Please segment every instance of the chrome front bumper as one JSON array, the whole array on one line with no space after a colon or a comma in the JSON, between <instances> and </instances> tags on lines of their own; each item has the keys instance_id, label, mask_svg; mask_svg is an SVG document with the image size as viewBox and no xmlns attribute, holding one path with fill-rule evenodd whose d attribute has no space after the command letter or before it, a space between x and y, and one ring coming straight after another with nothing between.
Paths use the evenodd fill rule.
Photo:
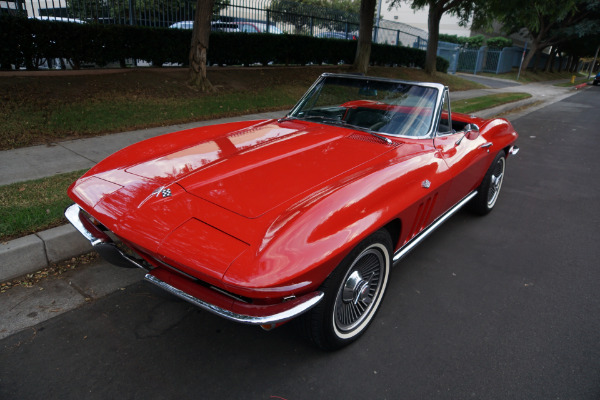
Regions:
<instances>
[{"instance_id":1,"label":"chrome front bumper","mask_svg":"<svg viewBox=\"0 0 600 400\"><path fill-rule=\"evenodd\" d=\"M312 292L300 297L285 302L272 305L253 305L233 300L229 301L230 306L227 308L205 301L200 298L178 288L174 285L165 282L158 278L153 273L147 273L145 279L170 293L199 307L200 308L225 318L236 322L254 325L271 325L287 321L307 311L316 305L323 297L325 293L318 291ZM197 289L206 291L210 289L199 286Z\"/></svg>"},{"instance_id":2,"label":"chrome front bumper","mask_svg":"<svg viewBox=\"0 0 600 400\"><path fill-rule=\"evenodd\" d=\"M135 267L141 268L147 271L145 279L170 293L203 309L227 319L242 323L256 325L272 325L287 321L309 310L322 300L324 293L320 291L315 291L285 302L269 305L256 305L237 300L207 286L198 283L175 272L162 268L152 268L140 262L121 251L109 236L90 221L77 204L73 204L65 210L65 216L69 221L85 238L89 240L95 250L107 261L117 266L130 268Z\"/></svg>"},{"instance_id":3,"label":"chrome front bumper","mask_svg":"<svg viewBox=\"0 0 600 400\"><path fill-rule=\"evenodd\" d=\"M95 225L83 214L81 209L77 204L73 204L65 210L65 216L74 227L90 242L93 247L104 259L112 264L122 267L129 268L141 268L149 271L149 269L130 256L121 251L109 236Z\"/></svg>"}]
</instances>

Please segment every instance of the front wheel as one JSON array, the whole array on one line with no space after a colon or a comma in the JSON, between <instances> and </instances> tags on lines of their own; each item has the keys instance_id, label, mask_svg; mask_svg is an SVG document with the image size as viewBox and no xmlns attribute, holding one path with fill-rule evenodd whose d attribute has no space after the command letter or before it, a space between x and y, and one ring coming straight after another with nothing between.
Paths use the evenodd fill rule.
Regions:
<instances>
[{"instance_id":1,"label":"front wheel","mask_svg":"<svg viewBox=\"0 0 600 400\"><path fill-rule=\"evenodd\" d=\"M471 200L470 207L472 211L478 214L483 215L487 214L491 212L496 203L499 196L504 177L506 162L506 157L504 151L500 151L496 156L478 189L477 195Z\"/></svg>"},{"instance_id":2,"label":"front wheel","mask_svg":"<svg viewBox=\"0 0 600 400\"><path fill-rule=\"evenodd\" d=\"M371 322L381 303L388 281L391 262L392 242L389 233L385 230L380 230L371 235L350 252L323 284L321 288L325 295L323 301L303 316L306 332L309 337L315 344L323 349L331 350L343 347L353 342L364 333Z\"/></svg>"}]
</instances>

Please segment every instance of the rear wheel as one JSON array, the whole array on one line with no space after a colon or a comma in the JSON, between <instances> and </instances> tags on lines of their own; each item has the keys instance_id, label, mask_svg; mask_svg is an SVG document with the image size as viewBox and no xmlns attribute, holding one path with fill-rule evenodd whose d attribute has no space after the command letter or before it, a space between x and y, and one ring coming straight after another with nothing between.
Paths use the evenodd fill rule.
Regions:
<instances>
[{"instance_id":1,"label":"rear wheel","mask_svg":"<svg viewBox=\"0 0 600 400\"><path fill-rule=\"evenodd\" d=\"M478 189L478 193L472 200L470 204L471 210L476 213L482 215L488 214L494 207L499 196L505 172L506 158L504 151L497 154Z\"/></svg>"},{"instance_id":2,"label":"rear wheel","mask_svg":"<svg viewBox=\"0 0 600 400\"><path fill-rule=\"evenodd\" d=\"M353 342L365 332L371 322L379 307L387 286L391 261L392 243L389 233L385 230L380 230L361 242L340 264L321 286L321 290L325 293L325 297L318 305L303 316L306 332L310 339L318 346L324 349L331 350L343 347Z\"/></svg>"}]
</instances>

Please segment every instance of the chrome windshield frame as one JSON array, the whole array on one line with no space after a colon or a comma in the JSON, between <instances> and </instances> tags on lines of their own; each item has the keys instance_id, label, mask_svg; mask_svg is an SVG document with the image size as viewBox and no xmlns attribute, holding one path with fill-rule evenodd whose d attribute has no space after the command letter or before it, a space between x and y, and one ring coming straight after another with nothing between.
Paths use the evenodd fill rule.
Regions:
<instances>
[{"instance_id":1,"label":"chrome windshield frame","mask_svg":"<svg viewBox=\"0 0 600 400\"><path fill-rule=\"evenodd\" d=\"M319 77L311 86L291 110L287 113L286 117L289 117L298 112L300 108L304 105L309 96L317 85L327 78L331 77L346 78L350 79L368 81L387 82L397 84L404 84L435 89L437 93L435 101L435 105L432 111L432 122L426 134L418 136L408 135L395 135L383 132L376 132L377 134L393 138L426 139L433 139L435 136L436 128L441 114L443 95L447 89L444 85L437 83L408 81L386 78L360 75L328 73L322 73Z\"/></svg>"}]
</instances>

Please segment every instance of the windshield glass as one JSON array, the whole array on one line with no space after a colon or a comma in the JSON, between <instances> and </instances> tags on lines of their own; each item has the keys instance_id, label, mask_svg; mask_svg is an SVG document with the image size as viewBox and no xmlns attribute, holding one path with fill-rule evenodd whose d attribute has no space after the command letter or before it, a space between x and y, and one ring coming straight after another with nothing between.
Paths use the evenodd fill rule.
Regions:
<instances>
[{"instance_id":1,"label":"windshield glass","mask_svg":"<svg viewBox=\"0 0 600 400\"><path fill-rule=\"evenodd\" d=\"M425 136L430 130L432 124L438 91L436 88L420 86L400 82L359 79L348 77L330 76L324 78L316 85L312 89L292 111L288 116L323 123L336 124L397 136L409 136L418 137Z\"/></svg>"}]
</instances>

